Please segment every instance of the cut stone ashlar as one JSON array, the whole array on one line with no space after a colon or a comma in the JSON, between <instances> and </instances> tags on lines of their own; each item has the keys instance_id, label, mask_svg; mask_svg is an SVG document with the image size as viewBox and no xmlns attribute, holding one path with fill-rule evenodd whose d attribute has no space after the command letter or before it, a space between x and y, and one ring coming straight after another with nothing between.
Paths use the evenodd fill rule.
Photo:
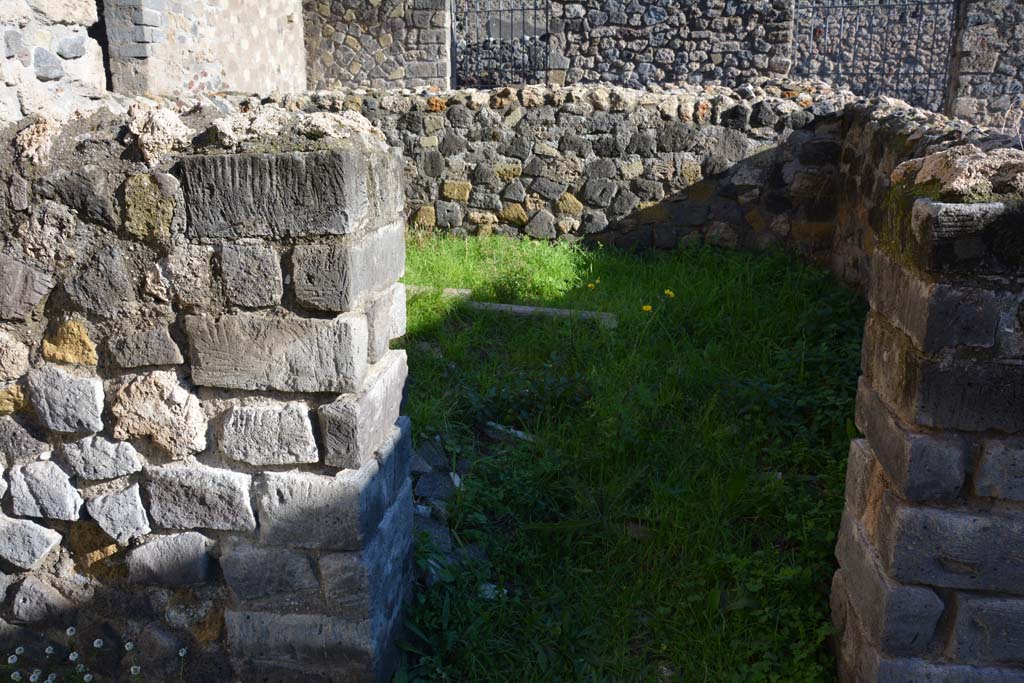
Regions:
<instances>
[{"instance_id":1,"label":"cut stone ashlar","mask_svg":"<svg viewBox=\"0 0 1024 683\"><path fill-rule=\"evenodd\" d=\"M325 606L314 558L307 552L287 548L265 547L243 541L234 541L222 550L219 559L225 580L232 593L236 604L247 609L280 612L324 612Z\"/></svg>"},{"instance_id":2,"label":"cut stone ashlar","mask_svg":"<svg viewBox=\"0 0 1024 683\"><path fill-rule=\"evenodd\" d=\"M368 358L370 363L378 363L389 350L390 342L405 335L407 327L407 297L405 284L397 283L386 290L365 307L368 325Z\"/></svg>"},{"instance_id":3,"label":"cut stone ashlar","mask_svg":"<svg viewBox=\"0 0 1024 683\"><path fill-rule=\"evenodd\" d=\"M206 583L212 578L214 565L210 552L214 546L214 542L202 534L195 532L181 533L151 537L146 543L132 550L127 556L128 578L132 583L173 587L200 585Z\"/></svg>"},{"instance_id":4,"label":"cut stone ashlar","mask_svg":"<svg viewBox=\"0 0 1024 683\"><path fill-rule=\"evenodd\" d=\"M973 476L974 493L979 496L1024 502L1024 439L990 439L983 442L982 452Z\"/></svg>"},{"instance_id":5,"label":"cut stone ashlar","mask_svg":"<svg viewBox=\"0 0 1024 683\"><path fill-rule=\"evenodd\" d=\"M149 500L149 512L155 524L162 529L198 529L252 531L256 528L256 522L250 502L251 477L246 474L194 464L183 466L153 467L145 471L146 480L145 487Z\"/></svg>"},{"instance_id":6,"label":"cut stone ashlar","mask_svg":"<svg viewBox=\"0 0 1024 683\"><path fill-rule=\"evenodd\" d=\"M266 545L328 550L358 550L368 543L386 511L397 497L408 476L411 453L411 429L407 418L402 418L378 453L377 457L356 470L344 470L333 476L301 472L266 472L257 477L255 498L260 521L259 540Z\"/></svg>"},{"instance_id":7,"label":"cut stone ashlar","mask_svg":"<svg viewBox=\"0 0 1024 683\"><path fill-rule=\"evenodd\" d=\"M391 287L404 273L405 256L404 223L397 222L380 230L337 244L302 245L295 247L292 257L296 299L302 304L312 309L335 312L349 311L361 307L375 292Z\"/></svg>"},{"instance_id":8,"label":"cut stone ashlar","mask_svg":"<svg viewBox=\"0 0 1024 683\"><path fill-rule=\"evenodd\" d=\"M218 448L226 457L256 466L271 466L319 462L319 456L307 405L299 403L268 406L234 406L228 410L221 426Z\"/></svg>"},{"instance_id":9,"label":"cut stone ashlar","mask_svg":"<svg viewBox=\"0 0 1024 683\"><path fill-rule=\"evenodd\" d=\"M325 451L325 463L332 467L356 469L373 458L374 454L388 436L399 416L404 386L408 373L407 357L404 351L391 351L378 363L370 367L363 390L358 394L345 395L332 403L321 407L318 413Z\"/></svg>"},{"instance_id":10,"label":"cut stone ashlar","mask_svg":"<svg viewBox=\"0 0 1024 683\"><path fill-rule=\"evenodd\" d=\"M296 318L265 318L250 314L225 315L219 319L203 316L186 317L186 328L191 349L192 379L196 385L251 390L275 390L293 392L348 392L360 387L367 365L367 326L365 317L358 314L345 314L329 320Z\"/></svg>"},{"instance_id":11,"label":"cut stone ashlar","mask_svg":"<svg viewBox=\"0 0 1024 683\"><path fill-rule=\"evenodd\" d=\"M55 284L53 278L49 273L39 270L8 255L0 254L0 319L9 320L26 320L32 311L49 293Z\"/></svg>"}]
</instances>

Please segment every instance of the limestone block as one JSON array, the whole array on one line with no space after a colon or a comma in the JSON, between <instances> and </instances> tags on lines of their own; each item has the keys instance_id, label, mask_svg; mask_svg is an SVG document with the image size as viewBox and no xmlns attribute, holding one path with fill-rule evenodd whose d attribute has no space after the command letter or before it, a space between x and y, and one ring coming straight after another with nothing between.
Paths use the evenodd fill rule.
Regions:
<instances>
[{"instance_id":1,"label":"limestone block","mask_svg":"<svg viewBox=\"0 0 1024 683\"><path fill-rule=\"evenodd\" d=\"M0 381L7 380L17 380L29 370L29 351L27 347L6 331L0 330Z\"/></svg>"},{"instance_id":2,"label":"limestone block","mask_svg":"<svg viewBox=\"0 0 1024 683\"><path fill-rule=\"evenodd\" d=\"M946 435L918 433L907 428L894 416L865 379L861 377L857 398L856 422L859 429L867 436L878 459L902 495L913 501L949 500L958 496L964 483L969 456L967 444L963 439L954 435Z\"/></svg>"},{"instance_id":3,"label":"limestone block","mask_svg":"<svg viewBox=\"0 0 1024 683\"><path fill-rule=\"evenodd\" d=\"M980 496L1016 501L1024 501L1024 440L1014 439L990 439L983 442L982 453L974 474L974 494Z\"/></svg>"},{"instance_id":4,"label":"limestone block","mask_svg":"<svg viewBox=\"0 0 1024 683\"><path fill-rule=\"evenodd\" d=\"M401 168L397 157L352 143L349 147L327 152L300 153L215 155L187 157L180 164L188 213L188 231L192 237L221 238L342 235L355 233L400 219L403 200L400 192L389 192L376 189L399 186Z\"/></svg>"},{"instance_id":5,"label":"limestone block","mask_svg":"<svg viewBox=\"0 0 1024 683\"><path fill-rule=\"evenodd\" d=\"M89 514L106 533L120 545L125 546L133 539L146 535L151 531L145 509L140 496L138 483L121 491L99 496L87 502L86 507Z\"/></svg>"},{"instance_id":6,"label":"limestone block","mask_svg":"<svg viewBox=\"0 0 1024 683\"><path fill-rule=\"evenodd\" d=\"M851 514L846 513L842 521L836 553L846 580L850 602L866 632L883 652L900 655L924 654L931 641L938 621L944 609L944 603L933 590L924 587L900 585L890 580L883 571L874 548L860 524Z\"/></svg>"},{"instance_id":7,"label":"limestone block","mask_svg":"<svg viewBox=\"0 0 1024 683\"><path fill-rule=\"evenodd\" d=\"M38 461L13 467L10 472L10 488L13 501L12 508L15 515L70 521L78 521L83 501L77 490L71 485L68 475L51 461Z\"/></svg>"},{"instance_id":8,"label":"limestone block","mask_svg":"<svg viewBox=\"0 0 1024 683\"><path fill-rule=\"evenodd\" d=\"M11 607L13 616L18 622L29 623L51 622L70 617L75 608L74 604L53 587L34 576L29 576L24 579L14 594Z\"/></svg>"},{"instance_id":9,"label":"limestone block","mask_svg":"<svg viewBox=\"0 0 1024 683\"><path fill-rule=\"evenodd\" d=\"M55 23L86 26L94 25L98 20L96 4L85 0L30 0L30 4L36 12L40 13L49 21Z\"/></svg>"},{"instance_id":10,"label":"limestone block","mask_svg":"<svg viewBox=\"0 0 1024 683\"><path fill-rule=\"evenodd\" d=\"M273 306L279 303L283 294L283 287L279 256L273 248L266 245L244 244L228 244L221 249L221 269L224 281L225 297L231 303L242 307L255 308Z\"/></svg>"},{"instance_id":11,"label":"limestone block","mask_svg":"<svg viewBox=\"0 0 1024 683\"><path fill-rule=\"evenodd\" d=\"M33 267L4 254L0 254L0 319L9 320L26 320L36 306L47 296L54 285L52 276L48 273Z\"/></svg>"},{"instance_id":12,"label":"limestone block","mask_svg":"<svg viewBox=\"0 0 1024 683\"><path fill-rule=\"evenodd\" d=\"M174 458L181 458L206 449L207 420L197 397L181 386L175 373L160 371L132 378L123 383L116 392L111 410L116 419L114 438L124 440L138 438L147 438Z\"/></svg>"},{"instance_id":13,"label":"limestone block","mask_svg":"<svg viewBox=\"0 0 1024 683\"><path fill-rule=\"evenodd\" d=\"M262 318L247 314L224 316L216 320L208 317L191 316L186 318L186 328L191 348L192 378L197 385L256 390L272 389L295 392L345 392L358 388L366 370L367 346L367 328L365 316L347 313L331 320L288 318ZM244 355L238 353L238 349L247 349Z\"/></svg>"},{"instance_id":14,"label":"limestone block","mask_svg":"<svg viewBox=\"0 0 1024 683\"><path fill-rule=\"evenodd\" d=\"M269 406L233 406L228 412L222 424L218 445L219 451L229 458L245 462L255 466L267 466L317 462L319 457L307 406L299 402Z\"/></svg>"},{"instance_id":15,"label":"limestone block","mask_svg":"<svg viewBox=\"0 0 1024 683\"><path fill-rule=\"evenodd\" d=\"M389 436L399 415L404 386L409 371L405 351L391 351L378 363L371 366L361 393L342 396L336 401L321 407L319 411L320 425L325 447L325 464L332 467L357 469L370 460Z\"/></svg>"},{"instance_id":16,"label":"limestone block","mask_svg":"<svg viewBox=\"0 0 1024 683\"><path fill-rule=\"evenodd\" d=\"M153 467L146 470L146 490L150 502L149 511L154 523L161 528L172 529L202 529L252 531L257 527L250 501L251 476L245 474L197 465L191 466Z\"/></svg>"},{"instance_id":17,"label":"limestone block","mask_svg":"<svg viewBox=\"0 0 1024 683\"><path fill-rule=\"evenodd\" d=\"M292 254L296 297L301 304L319 310L339 312L353 310L376 292L391 286L404 274L405 254L404 225L396 223L344 244L326 245L299 245Z\"/></svg>"},{"instance_id":18,"label":"limestone block","mask_svg":"<svg viewBox=\"0 0 1024 683\"><path fill-rule=\"evenodd\" d=\"M170 335L168 328L161 327L139 332L110 341L109 359L114 366L125 369L153 366L180 365L185 361L179 348Z\"/></svg>"},{"instance_id":19,"label":"limestone block","mask_svg":"<svg viewBox=\"0 0 1024 683\"><path fill-rule=\"evenodd\" d=\"M26 520L8 518L0 512L0 558L19 568L30 571L37 569L44 559L61 541L61 535L55 531Z\"/></svg>"},{"instance_id":20,"label":"limestone block","mask_svg":"<svg viewBox=\"0 0 1024 683\"><path fill-rule=\"evenodd\" d=\"M378 459L369 462L357 470L345 470L332 477L308 473L292 472L284 473L270 472L260 475L256 484L256 503L260 520L260 541L268 545L335 550L357 550L367 545L386 510L397 497L408 476L411 453L411 431L405 419L393 430L388 443L379 452ZM314 527L308 523L313 519L318 521Z\"/></svg>"},{"instance_id":21,"label":"limestone block","mask_svg":"<svg viewBox=\"0 0 1024 683\"><path fill-rule=\"evenodd\" d=\"M67 433L100 432L103 428L102 416L104 399L102 382L97 378L81 378L75 377L53 366L48 366L30 372L28 376L28 390L34 408L42 425L54 431Z\"/></svg>"},{"instance_id":22,"label":"limestone block","mask_svg":"<svg viewBox=\"0 0 1024 683\"><path fill-rule=\"evenodd\" d=\"M31 462L35 460L42 454L49 450L49 445L37 439L18 422L14 418L7 416L0 416L0 454L9 466Z\"/></svg>"},{"instance_id":23,"label":"limestone block","mask_svg":"<svg viewBox=\"0 0 1024 683\"><path fill-rule=\"evenodd\" d=\"M397 283L386 290L366 307L368 330L368 359L370 363L378 363L388 351L391 340L402 337L406 334L407 324L407 298L405 284Z\"/></svg>"},{"instance_id":24,"label":"limestone block","mask_svg":"<svg viewBox=\"0 0 1024 683\"><path fill-rule=\"evenodd\" d=\"M134 583L172 587L190 586L206 583L212 576L213 564L210 552L214 544L212 540L195 531L155 537L130 552L127 559L129 580Z\"/></svg>"},{"instance_id":25,"label":"limestone block","mask_svg":"<svg viewBox=\"0 0 1024 683\"><path fill-rule=\"evenodd\" d=\"M290 549L262 547L246 543L235 543L221 553L220 563L226 581L238 604L244 608L280 612L323 612L325 607L314 559L306 553Z\"/></svg>"},{"instance_id":26,"label":"limestone block","mask_svg":"<svg viewBox=\"0 0 1024 683\"><path fill-rule=\"evenodd\" d=\"M951 641L950 656L957 661L983 662L1001 664L1024 664L1024 599L957 593L954 632Z\"/></svg>"}]
</instances>

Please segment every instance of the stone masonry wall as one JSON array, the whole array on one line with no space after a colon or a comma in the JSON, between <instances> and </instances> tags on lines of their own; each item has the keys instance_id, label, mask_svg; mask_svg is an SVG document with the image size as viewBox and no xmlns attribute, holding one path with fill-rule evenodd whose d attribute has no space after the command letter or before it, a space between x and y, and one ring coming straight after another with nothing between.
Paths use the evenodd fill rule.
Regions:
<instances>
[{"instance_id":1,"label":"stone masonry wall","mask_svg":"<svg viewBox=\"0 0 1024 683\"><path fill-rule=\"evenodd\" d=\"M190 95L226 91L266 94L276 91L285 92L300 91L306 88L302 9L301 0L159 0L103 0L114 92L133 95Z\"/></svg>"},{"instance_id":2,"label":"stone masonry wall","mask_svg":"<svg viewBox=\"0 0 1024 683\"><path fill-rule=\"evenodd\" d=\"M969 0L963 29L958 42L959 62L953 91L952 114L975 123L989 125L1014 133L1024 129L1024 5L1013 0Z\"/></svg>"},{"instance_id":3,"label":"stone masonry wall","mask_svg":"<svg viewBox=\"0 0 1024 683\"><path fill-rule=\"evenodd\" d=\"M399 412L407 369L405 352L389 350L389 340L404 333L404 218L400 161L361 118L352 114L302 114L225 99L216 106L188 107L188 116L140 102L125 117L105 111L58 126L44 119L10 128L0 166L0 592L0 640L28 645L65 642L64 628L74 624L83 643L100 637L108 644L101 676L128 669L118 658L138 658L147 681L387 681L396 662L395 639L411 584L412 500L409 479L411 425Z\"/></svg>"},{"instance_id":4,"label":"stone masonry wall","mask_svg":"<svg viewBox=\"0 0 1024 683\"><path fill-rule=\"evenodd\" d=\"M446 89L451 83L451 15L448 0L380 0L370 3L360 0L303 0L304 9L308 76L309 85L318 89L357 85L410 87L427 85Z\"/></svg>"},{"instance_id":5,"label":"stone masonry wall","mask_svg":"<svg viewBox=\"0 0 1024 683\"><path fill-rule=\"evenodd\" d=\"M28 115L43 113L65 114L75 109L82 98L98 97L105 91L105 76L100 45L86 33L98 20L95 1L91 0L2 0L0 7L0 127Z\"/></svg>"}]
</instances>

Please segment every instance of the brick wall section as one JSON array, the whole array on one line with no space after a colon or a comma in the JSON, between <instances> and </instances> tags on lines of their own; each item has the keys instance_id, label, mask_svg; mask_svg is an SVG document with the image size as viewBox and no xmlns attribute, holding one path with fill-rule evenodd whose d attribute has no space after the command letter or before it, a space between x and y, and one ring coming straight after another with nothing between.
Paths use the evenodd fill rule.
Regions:
<instances>
[{"instance_id":1,"label":"brick wall section","mask_svg":"<svg viewBox=\"0 0 1024 683\"><path fill-rule=\"evenodd\" d=\"M323 89L343 86L366 85L376 87L434 86L447 89L451 81L451 17L448 0L382 0L378 2L344 2L325 0L304 0L308 81L311 88Z\"/></svg>"},{"instance_id":2,"label":"brick wall section","mask_svg":"<svg viewBox=\"0 0 1024 683\"><path fill-rule=\"evenodd\" d=\"M301 0L270 0L253 3L242 0L104 0L114 92L126 94L187 95L226 91L250 92L265 95L275 91L287 93L306 89Z\"/></svg>"},{"instance_id":3,"label":"brick wall section","mask_svg":"<svg viewBox=\"0 0 1024 683\"><path fill-rule=\"evenodd\" d=\"M28 127L0 167L3 194L0 221L0 623L0 640L59 642L66 626L76 625L83 643L102 637L112 659L119 659L127 640L151 680L250 680L389 681L397 661L396 636L412 583L411 425L399 412L408 368L404 352L389 350L389 341L404 334L404 216L399 159L359 117L337 114L309 116L272 109L228 116L210 128L209 111L181 119L174 111L138 106L127 117L104 112L54 130L44 122ZM53 155L30 156L24 143L49 134ZM109 145L76 145L85 136L103 136ZM202 146L189 144L202 131Z\"/></svg>"}]
</instances>

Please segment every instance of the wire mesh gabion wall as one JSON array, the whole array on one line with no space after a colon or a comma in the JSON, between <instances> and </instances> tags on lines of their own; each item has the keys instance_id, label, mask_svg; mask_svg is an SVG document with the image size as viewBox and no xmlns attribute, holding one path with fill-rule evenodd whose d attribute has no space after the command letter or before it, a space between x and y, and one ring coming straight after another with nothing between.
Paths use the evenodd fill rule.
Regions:
<instances>
[{"instance_id":1,"label":"wire mesh gabion wall","mask_svg":"<svg viewBox=\"0 0 1024 683\"><path fill-rule=\"evenodd\" d=\"M467 87L493 87L514 84L545 82L549 51L548 30L549 0L455 0L455 69L457 85Z\"/></svg>"},{"instance_id":2,"label":"wire mesh gabion wall","mask_svg":"<svg viewBox=\"0 0 1024 683\"><path fill-rule=\"evenodd\" d=\"M797 0L795 7L794 75L819 77L850 89L864 96L891 96L934 111L942 111L946 95L956 24L956 0Z\"/></svg>"}]
</instances>

